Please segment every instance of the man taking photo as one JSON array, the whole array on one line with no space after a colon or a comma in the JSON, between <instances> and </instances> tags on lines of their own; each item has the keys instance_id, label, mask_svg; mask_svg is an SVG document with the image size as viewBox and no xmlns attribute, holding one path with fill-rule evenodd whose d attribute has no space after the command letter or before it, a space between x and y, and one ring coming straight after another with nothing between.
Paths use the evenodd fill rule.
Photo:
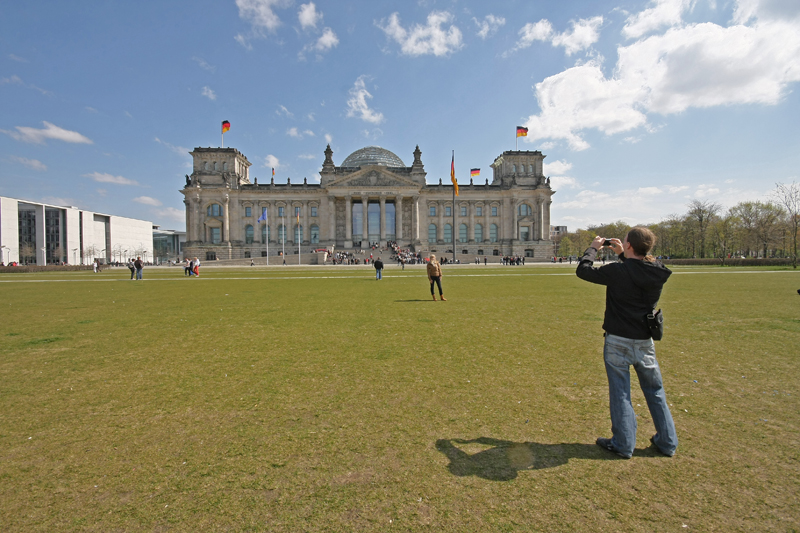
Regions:
<instances>
[{"instance_id":1,"label":"man taking photo","mask_svg":"<svg viewBox=\"0 0 800 533\"><path fill-rule=\"evenodd\" d=\"M603 327L605 332L604 357L609 386L609 397L612 426L612 438L598 438L596 444L626 459L632 456L636 442L637 421L630 394L630 366L634 366L657 432L650 440L664 455L673 456L677 448L678 441L673 420L667 403L647 316L652 313L660 297L663 286L672 272L649 255L657 238L648 228L634 226L623 240L596 237L580 260L576 273L580 279L606 286L606 305ZM610 263L598 268L593 266L598 250L606 245L619 255L620 262Z\"/></svg>"}]
</instances>

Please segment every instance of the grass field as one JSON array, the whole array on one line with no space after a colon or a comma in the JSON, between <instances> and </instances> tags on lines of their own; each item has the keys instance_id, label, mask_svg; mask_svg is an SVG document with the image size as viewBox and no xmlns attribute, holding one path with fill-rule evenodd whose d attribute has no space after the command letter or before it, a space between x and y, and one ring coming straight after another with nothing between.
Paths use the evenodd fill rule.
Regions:
<instances>
[{"instance_id":1,"label":"grass field","mask_svg":"<svg viewBox=\"0 0 800 533\"><path fill-rule=\"evenodd\" d=\"M610 436L606 380L602 358L603 288L577 280L571 267L444 267L445 302L431 302L423 270L389 267L381 283L367 267L202 269L200 279L183 279L182 269L146 269L144 282L130 282L127 269L90 273L7 274L0 277L0 350L0 531L606 531L799 531L800 523L800 273L786 270L676 268L661 297L668 328L657 350L680 441L677 456L668 459L648 447L653 425L634 376L634 403L639 419L638 447L627 462L593 445L597 436Z\"/></svg>"}]
</instances>

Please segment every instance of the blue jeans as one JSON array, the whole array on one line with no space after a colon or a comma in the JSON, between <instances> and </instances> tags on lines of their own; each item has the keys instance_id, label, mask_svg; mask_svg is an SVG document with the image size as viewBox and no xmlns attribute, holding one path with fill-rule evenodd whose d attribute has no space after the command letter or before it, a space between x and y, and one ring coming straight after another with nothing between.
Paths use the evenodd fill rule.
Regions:
<instances>
[{"instance_id":1,"label":"blue jeans","mask_svg":"<svg viewBox=\"0 0 800 533\"><path fill-rule=\"evenodd\" d=\"M136 279L138 280L142 280L142 269L136 269Z\"/></svg>"},{"instance_id":2,"label":"blue jeans","mask_svg":"<svg viewBox=\"0 0 800 533\"><path fill-rule=\"evenodd\" d=\"M664 454L673 455L678 445L676 431L663 388L662 379L652 339L637 340L606 334L604 346L604 358L609 384L609 397L612 426L612 445L622 454L631 455L635 449L637 425L636 416L631 402L630 387L630 364L634 367L656 429L655 444Z\"/></svg>"},{"instance_id":3,"label":"blue jeans","mask_svg":"<svg viewBox=\"0 0 800 533\"><path fill-rule=\"evenodd\" d=\"M382 278L382 269L376 269L376 278L377 280L381 280Z\"/></svg>"}]
</instances>

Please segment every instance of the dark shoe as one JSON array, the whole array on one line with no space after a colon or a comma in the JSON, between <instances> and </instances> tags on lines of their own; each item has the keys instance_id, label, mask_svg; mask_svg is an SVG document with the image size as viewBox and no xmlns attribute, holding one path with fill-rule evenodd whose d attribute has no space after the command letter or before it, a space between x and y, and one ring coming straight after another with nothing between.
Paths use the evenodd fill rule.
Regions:
<instances>
[{"instance_id":1,"label":"dark shoe","mask_svg":"<svg viewBox=\"0 0 800 533\"><path fill-rule=\"evenodd\" d=\"M595 441L597 445L620 456L621 457L626 459L630 459L632 455L627 455L617 450L613 445L611 439L607 438L599 438Z\"/></svg>"},{"instance_id":2,"label":"dark shoe","mask_svg":"<svg viewBox=\"0 0 800 533\"><path fill-rule=\"evenodd\" d=\"M674 452L670 453L666 453L657 446L654 441L654 436L651 436L650 439L651 445L657 449L658 449L660 453L666 456L670 457L674 456Z\"/></svg>"}]
</instances>

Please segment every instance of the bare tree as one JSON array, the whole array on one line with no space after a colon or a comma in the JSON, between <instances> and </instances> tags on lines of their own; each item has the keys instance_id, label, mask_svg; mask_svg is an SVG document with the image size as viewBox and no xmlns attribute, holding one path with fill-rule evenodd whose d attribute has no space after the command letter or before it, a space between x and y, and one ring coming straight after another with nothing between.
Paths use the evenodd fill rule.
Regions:
<instances>
[{"instance_id":1,"label":"bare tree","mask_svg":"<svg viewBox=\"0 0 800 533\"><path fill-rule=\"evenodd\" d=\"M719 248L723 266L727 255L731 248L735 237L736 227L738 220L730 209L724 216L717 218L711 227L711 232Z\"/></svg>"},{"instance_id":2,"label":"bare tree","mask_svg":"<svg viewBox=\"0 0 800 533\"><path fill-rule=\"evenodd\" d=\"M688 215L696 226L698 236L700 243L700 257L705 258L705 242L708 228L721 208L719 204L708 201L693 200L688 206L689 210Z\"/></svg>"},{"instance_id":3,"label":"bare tree","mask_svg":"<svg viewBox=\"0 0 800 533\"><path fill-rule=\"evenodd\" d=\"M797 269L797 248L798 230L800 227L800 184L794 181L788 185L781 183L776 183L776 189L773 194L779 204L784 208L788 215L791 235L792 239L792 260L793 268Z\"/></svg>"}]
</instances>

